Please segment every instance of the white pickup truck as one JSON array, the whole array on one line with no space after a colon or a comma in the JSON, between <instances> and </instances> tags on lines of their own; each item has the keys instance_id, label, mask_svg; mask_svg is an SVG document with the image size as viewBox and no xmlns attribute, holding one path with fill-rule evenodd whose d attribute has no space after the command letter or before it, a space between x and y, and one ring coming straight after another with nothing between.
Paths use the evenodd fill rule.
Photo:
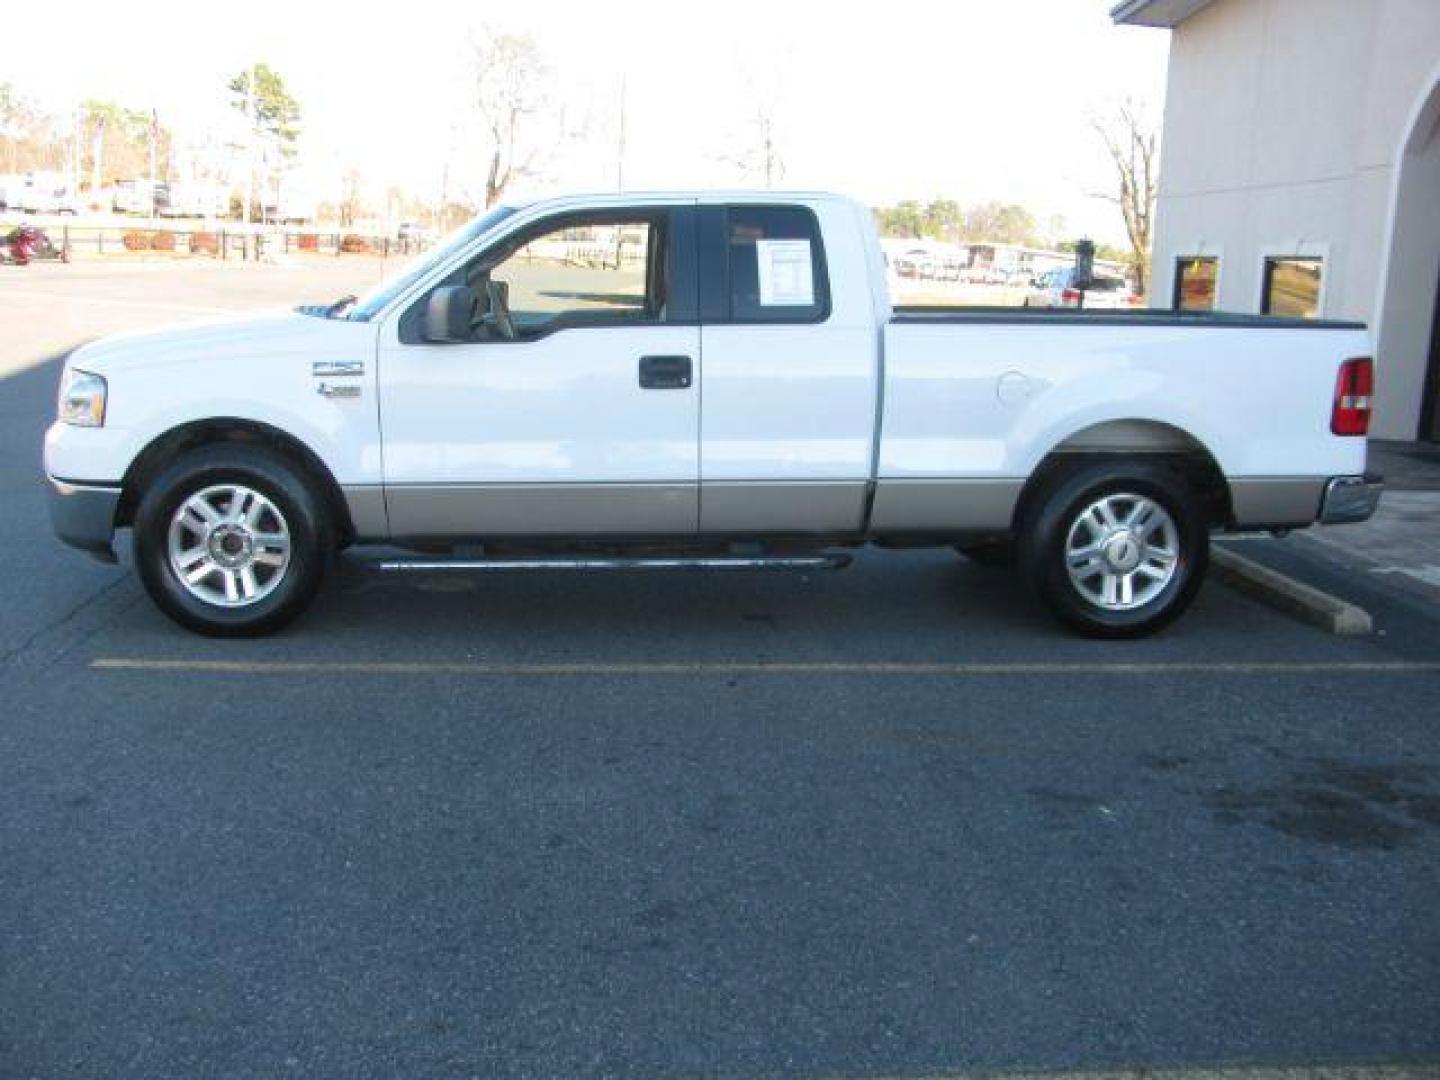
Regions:
<instances>
[{"instance_id":1,"label":"white pickup truck","mask_svg":"<svg viewBox=\"0 0 1440 1080\"><path fill-rule=\"evenodd\" d=\"M892 309L870 212L842 196L765 192L574 197L498 209L478 218L372 294L318 307L102 339L69 355L45 452L54 527L63 540L113 561L113 532L131 527L137 573L160 608L186 627L216 635L263 634L293 619L313 597L334 551L358 543L406 549L378 565L394 570L838 566L854 546L950 545L979 560L1010 561L1061 620L1092 636L1127 637L1155 630L1182 612L1202 582L1212 530L1284 529L1368 518L1382 486L1364 470L1373 373L1363 325L1163 312Z\"/></svg>"}]
</instances>

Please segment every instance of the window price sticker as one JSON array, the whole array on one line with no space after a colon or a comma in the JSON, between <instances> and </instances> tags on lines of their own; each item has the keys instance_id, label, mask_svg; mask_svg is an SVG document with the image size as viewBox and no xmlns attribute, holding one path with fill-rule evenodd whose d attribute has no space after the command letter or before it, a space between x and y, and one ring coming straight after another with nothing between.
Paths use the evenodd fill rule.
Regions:
<instances>
[{"instance_id":1,"label":"window price sticker","mask_svg":"<svg viewBox=\"0 0 1440 1080\"><path fill-rule=\"evenodd\" d=\"M810 241L803 239L757 240L755 245L758 263L759 302L763 306L805 306L814 304L814 287Z\"/></svg>"}]
</instances>

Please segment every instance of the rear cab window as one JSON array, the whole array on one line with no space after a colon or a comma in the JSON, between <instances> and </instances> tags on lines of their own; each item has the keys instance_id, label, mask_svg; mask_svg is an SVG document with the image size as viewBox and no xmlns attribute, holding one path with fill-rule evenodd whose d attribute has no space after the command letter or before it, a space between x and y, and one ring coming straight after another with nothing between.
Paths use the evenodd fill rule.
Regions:
<instances>
[{"instance_id":1,"label":"rear cab window","mask_svg":"<svg viewBox=\"0 0 1440 1080\"><path fill-rule=\"evenodd\" d=\"M703 245L702 258L707 262L704 313L706 322L753 323L812 323L824 321L830 314L830 293L821 231L815 214L807 206L738 205L702 209L710 242Z\"/></svg>"}]
</instances>

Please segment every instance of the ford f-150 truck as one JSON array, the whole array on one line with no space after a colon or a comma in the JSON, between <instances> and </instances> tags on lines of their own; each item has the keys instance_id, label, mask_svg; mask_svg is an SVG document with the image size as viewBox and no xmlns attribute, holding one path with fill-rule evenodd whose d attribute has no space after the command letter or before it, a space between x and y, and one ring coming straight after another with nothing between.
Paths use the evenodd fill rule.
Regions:
<instances>
[{"instance_id":1,"label":"ford f-150 truck","mask_svg":"<svg viewBox=\"0 0 1440 1080\"><path fill-rule=\"evenodd\" d=\"M333 552L352 544L391 545L384 569L502 569L840 566L853 546L949 545L982 561L1010 561L1056 615L1083 633L1117 638L1151 632L1181 613L1202 583L1211 533L1363 520L1373 512L1382 485L1365 471L1373 370L1362 324L1159 312L892 309L870 212L838 195L764 193L576 196L487 212L372 293L323 306L102 339L69 355L44 453L55 530L63 540L111 560L116 529L132 528L136 570L159 607L184 626L215 635L256 635L286 624L312 600Z\"/></svg>"}]
</instances>

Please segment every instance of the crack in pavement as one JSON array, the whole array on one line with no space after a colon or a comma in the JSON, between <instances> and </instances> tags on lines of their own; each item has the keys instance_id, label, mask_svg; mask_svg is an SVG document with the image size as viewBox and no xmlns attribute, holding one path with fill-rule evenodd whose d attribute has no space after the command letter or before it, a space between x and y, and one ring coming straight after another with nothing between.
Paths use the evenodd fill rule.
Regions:
<instances>
[{"instance_id":1,"label":"crack in pavement","mask_svg":"<svg viewBox=\"0 0 1440 1080\"><path fill-rule=\"evenodd\" d=\"M123 587L130 583L132 577L122 570L116 576L88 594L61 616L39 627L18 644L0 653L0 675L14 671L47 669L102 629L116 616L133 605L137 598L123 594Z\"/></svg>"}]
</instances>

